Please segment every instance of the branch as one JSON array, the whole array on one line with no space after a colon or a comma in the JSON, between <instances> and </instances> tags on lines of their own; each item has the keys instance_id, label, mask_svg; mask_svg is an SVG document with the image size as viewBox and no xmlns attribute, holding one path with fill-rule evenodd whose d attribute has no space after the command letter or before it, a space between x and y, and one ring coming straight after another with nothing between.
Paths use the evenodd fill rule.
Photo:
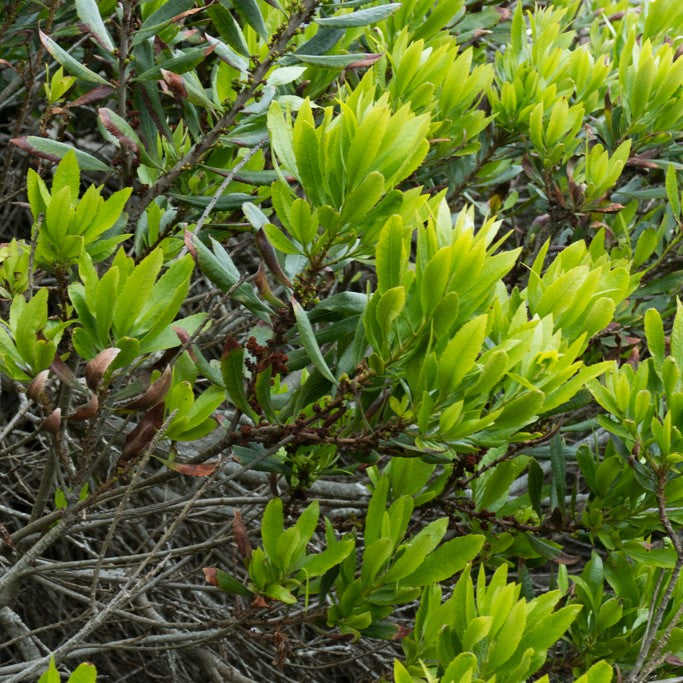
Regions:
<instances>
[{"instance_id":1,"label":"branch","mask_svg":"<svg viewBox=\"0 0 683 683\"><path fill-rule=\"evenodd\" d=\"M231 108L220 117L212 129L207 132L202 139L195 143L188 153L183 157L166 173L160 177L129 210L129 225L135 226L138 220L148 205L158 196L167 192L174 182L181 174L197 165L205 154L210 151L213 147L235 122L238 114L247 103L254 96L272 65L287 49L289 42L298 31L300 26L308 22L318 4L318 0L302 0L300 7L292 13L283 29L276 34L265 59L257 64L247 83L237 95Z\"/></svg>"}]
</instances>

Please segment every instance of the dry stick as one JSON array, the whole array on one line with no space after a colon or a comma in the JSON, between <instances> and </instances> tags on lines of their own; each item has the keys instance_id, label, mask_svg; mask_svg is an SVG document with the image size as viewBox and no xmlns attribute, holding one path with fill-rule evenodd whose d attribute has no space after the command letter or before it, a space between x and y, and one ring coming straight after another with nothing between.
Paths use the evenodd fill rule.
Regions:
<instances>
[{"instance_id":1,"label":"dry stick","mask_svg":"<svg viewBox=\"0 0 683 683\"><path fill-rule=\"evenodd\" d=\"M264 136L259 140L255 146L248 150L244 157L228 172L221 184L214 194L204 210L194 229L189 233L196 236L200 231L212 211L229 184L233 181L234 177L265 144L269 140L268 136ZM184 245L177 258L181 258L188 251L187 244Z\"/></svg>"},{"instance_id":2,"label":"dry stick","mask_svg":"<svg viewBox=\"0 0 683 683\"><path fill-rule=\"evenodd\" d=\"M61 521L33 544L26 552L12 567L6 570L0 578L0 606L8 605L11 595L13 586L23 573L48 547L62 536L76 521L82 505L77 505L63 515Z\"/></svg>"},{"instance_id":3,"label":"dry stick","mask_svg":"<svg viewBox=\"0 0 683 683\"><path fill-rule=\"evenodd\" d=\"M648 675L657 665L656 661L664 647L667 643L673 629L683 613L683 605L676 614L677 619L673 620L659 639L655 648L648 659L648 653L655 639L657 632L663 621L666 609L676 587L677 582L683 568L683 546L678 535L672 526L666 510L665 488L666 484L666 471L661 467L657 472L657 489L655 494L657 498L659 517L662 524L673 545L677 558L669 582L660 601L654 616L646 631L634 666L628 678L626 683L639 683L646 680Z\"/></svg>"},{"instance_id":4,"label":"dry stick","mask_svg":"<svg viewBox=\"0 0 683 683\"><path fill-rule=\"evenodd\" d=\"M205 649L200 649L193 653L200 661L210 676L214 669L216 675L212 675L212 679L218 683L225 681L234 681L237 683L255 683L255 681L244 676L236 669L226 663L221 662L213 652ZM164 621L162 615L158 613L145 593L138 596L138 601L144 613L156 619L160 623L159 628L168 632L175 634L183 632L175 628L170 628L163 625ZM222 673L219 669L219 665L222 665Z\"/></svg>"},{"instance_id":5,"label":"dry stick","mask_svg":"<svg viewBox=\"0 0 683 683\"><path fill-rule=\"evenodd\" d=\"M184 520L196 500L202 495L215 475L210 475L185 506L176 520L172 523L153 548L129 578L128 582L120 589L116 597L94 616L75 634L56 649L52 654L57 661L91 633L105 623L111 612L117 609L134 595L139 588L151 579L154 575L168 560L168 556L162 559L157 566L150 570L146 576L139 576L143 571L157 556L161 548ZM48 546L61 535L62 527L76 515L76 511L69 516L65 515L61 523L52 529L32 547L13 569L17 569L20 564L24 567L39 555ZM20 673L7 679L5 683L17 683L39 672L50 663L50 655L39 660L35 660ZM268 458L284 445L294 438L290 435L267 450L248 465L243 466L242 470L246 471ZM0 580L0 597L4 587L3 582L9 584L6 573ZM78 508L74 506L74 511Z\"/></svg>"},{"instance_id":6,"label":"dry stick","mask_svg":"<svg viewBox=\"0 0 683 683\"><path fill-rule=\"evenodd\" d=\"M122 5L122 11L121 26L118 50L119 71L118 106L118 114L125 119L127 118L127 94L128 84L127 73L129 50L129 45L132 23L132 14L133 0L123 0ZM121 145L122 161L123 170L122 179L122 184L126 184L129 180L131 176L132 160L131 150L125 145Z\"/></svg>"},{"instance_id":7,"label":"dry stick","mask_svg":"<svg viewBox=\"0 0 683 683\"><path fill-rule=\"evenodd\" d=\"M98 578L101 566L107 551L119 522L124 509L134 489L134 485L140 477L147 462L151 456L154 449L160 440L165 430L177 414L177 410L171 412L154 436L143 453L141 458L136 464L134 473L119 504L101 548L93 575L90 593L91 605L93 612L97 612L97 603L96 598Z\"/></svg>"},{"instance_id":8,"label":"dry stick","mask_svg":"<svg viewBox=\"0 0 683 683\"><path fill-rule=\"evenodd\" d=\"M190 150L185 156L181 159L165 174L160 177L131 208L129 212L129 224L134 226L148 205L158 196L168 191L176 179L185 171L195 166L206 153L213 148L220 138L234 123L240 111L255 94L274 62L287 50L289 42L296 34L300 26L310 20L319 0L302 0L300 7L290 14L288 22L269 47L267 58L257 64L247 84L236 96L232 107L220 117L212 129L207 132Z\"/></svg>"},{"instance_id":9,"label":"dry stick","mask_svg":"<svg viewBox=\"0 0 683 683\"><path fill-rule=\"evenodd\" d=\"M11 638L17 642L17 646L23 656L27 661L41 656L40 652L36 644L37 638L31 635L30 631L17 613L7 606L0 608L0 625L3 629ZM47 649L44 645L42 649Z\"/></svg>"}]
</instances>

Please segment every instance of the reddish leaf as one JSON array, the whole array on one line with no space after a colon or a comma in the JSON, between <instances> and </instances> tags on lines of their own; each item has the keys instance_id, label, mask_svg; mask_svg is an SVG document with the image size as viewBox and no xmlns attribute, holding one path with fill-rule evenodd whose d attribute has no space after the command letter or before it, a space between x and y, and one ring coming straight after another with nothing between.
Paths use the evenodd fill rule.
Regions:
<instances>
[{"instance_id":1,"label":"reddish leaf","mask_svg":"<svg viewBox=\"0 0 683 683\"><path fill-rule=\"evenodd\" d=\"M41 394L42 394L48 379L49 371L47 370L43 370L34 378L27 389L27 393L33 401L38 402Z\"/></svg>"},{"instance_id":2,"label":"reddish leaf","mask_svg":"<svg viewBox=\"0 0 683 683\"><path fill-rule=\"evenodd\" d=\"M210 463L190 464L171 462L165 461L165 462L169 468L180 473L188 476L203 477L211 475L216 469L220 463L219 461Z\"/></svg>"},{"instance_id":3,"label":"reddish leaf","mask_svg":"<svg viewBox=\"0 0 683 683\"><path fill-rule=\"evenodd\" d=\"M16 138L13 138L9 141L13 144L26 151L39 157L50 161L56 163L61 160L55 155L40 151L36 148L28 141L27 136L21 136Z\"/></svg>"},{"instance_id":4,"label":"reddish leaf","mask_svg":"<svg viewBox=\"0 0 683 683\"><path fill-rule=\"evenodd\" d=\"M252 553L252 547L248 535L247 530L240 512L237 508L233 508L233 531L239 554L244 559L250 558Z\"/></svg>"},{"instance_id":5,"label":"reddish leaf","mask_svg":"<svg viewBox=\"0 0 683 683\"><path fill-rule=\"evenodd\" d=\"M154 407L143 416L138 424L126 437L121 457L119 459L117 464L121 466L134 459L140 456L151 442L157 433L163 422L164 408L163 402Z\"/></svg>"},{"instance_id":6,"label":"reddish leaf","mask_svg":"<svg viewBox=\"0 0 683 683\"><path fill-rule=\"evenodd\" d=\"M559 554L551 560L558 564L565 565L569 565L574 564L580 561L580 557L567 554Z\"/></svg>"},{"instance_id":7,"label":"reddish leaf","mask_svg":"<svg viewBox=\"0 0 683 683\"><path fill-rule=\"evenodd\" d=\"M46 418L41 426L41 430L47 432L51 434L57 434L60 428L61 424L61 408L56 408Z\"/></svg>"},{"instance_id":8,"label":"reddish leaf","mask_svg":"<svg viewBox=\"0 0 683 683\"><path fill-rule=\"evenodd\" d=\"M160 69L163 81L167 85L169 90L176 95L184 99L186 99L188 95L184 80L181 76L165 69Z\"/></svg>"},{"instance_id":9,"label":"reddish leaf","mask_svg":"<svg viewBox=\"0 0 683 683\"><path fill-rule=\"evenodd\" d=\"M68 108L92 104L105 98L114 92L114 88L108 85L99 85L97 86L76 99L66 104Z\"/></svg>"},{"instance_id":10,"label":"reddish leaf","mask_svg":"<svg viewBox=\"0 0 683 683\"><path fill-rule=\"evenodd\" d=\"M71 414L67 415L65 419L72 420L76 420L76 421L89 419L95 416L99 409L99 401L97 395L93 394L90 400L85 404L75 409Z\"/></svg>"},{"instance_id":11,"label":"reddish leaf","mask_svg":"<svg viewBox=\"0 0 683 683\"><path fill-rule=\"evenodd\" d=\"M624 205L617 203L611 203L606 206L592 210L599 213L615 213L619 211L624 208Z\"/></svg>"},{"instance_id":12,"label":"reddish leaf","mask_svg":"<svg viewBox=\"0 0 683 683\"><path fill-rule=\"evenodd\" d=\"M148 410L163 400L170 389L172 377L170 366L167 366L162 374L147 389L141 396L122 406L116 409L126 411L137 411Z\"/></svg>"},{"instance_id":13,"label":"reddish leaf","mask_svg":"<svg viewBox=\"0 0 683 683\"><path fill-rule=\"evenodd\" d=\"M62 382L68 386L73 387L80 386L80 383L72 371L59 356L56 356L50 366L49 370Z\"/></svg>"},{"instance_id":14,"label":"reddish leaf","mask_svg":"<svg viewBox=\"0 0 683 683\"><path fill-rule=\"evenodd\" d=\"M193 243L192 239L194 234L185 228L184 235L184 243L187 250L192 256L196 263L198 261L198 257L196 248Z\"/></svg>"},{"instance_id":15,"label":"reddish leaf","mask_svg":"<svg viewBox=\"0 0 683 683\"><path fill-rule=\"evenodd\" d=\"M266 599L261 595L256 595L254 599L251 603L253 607L266 608L270 606Z\"/></svg>"},{"instance_id":16,"label":"reddish leaf","mask_svg":"<svg viewBox=\"0 0 683 683\"><path fill-rule=\"evenodd\" d=\"M85 371L86 384L92 391L96 391L104 375L114 360L120 352L120 348L110 347L98 353L86 366Z\"/></svg>"},{"instance_id":17,"label":"reddish leaf","mask_svg":"<svg viewBox=\"0 0 683 683\"><path fill-rule=\"evenodd\" d=\"M265 263L273 275L283 284L288 287L292 288L292 283L282 269L276 255L275 251L267 238L263 229L259 228L256 233L256 245Z\"/></svg>"},{"instance_id":18,"label":"reddish leaf","mask_svg":"<svg viewBox=\"0 0 683 683\"><path fill-rule=\"evenodd\" d=\"M139 152L139 147L136 141L130 138L116 123L110 116L110 111L106 108L98 108L98 114L99 118L106 130L110 133L125 147L129 149L137 155Z\"/></svg>"},{"instance_id":19,"label":"reddish leaf","mask_svg":"<svg viewBox=\"0 0 683 683\"><path fill-rule=\"evenodd\" d=\"M217 567L206 567L202 569L206 582L214 586L218 586L217 575Z\"/></svg>"},{"instance_id":20,"label":"reddish leaf","mask_svg":"<svg viewBox=\"0 0 683 683\"><path fill-rule=\"evenodd\" d=\"M355 61L347 65L347 69L363 68L372 66L374 64L383 56L383 53L369 53L365 58Z\"/></svg>"}]
</instances>

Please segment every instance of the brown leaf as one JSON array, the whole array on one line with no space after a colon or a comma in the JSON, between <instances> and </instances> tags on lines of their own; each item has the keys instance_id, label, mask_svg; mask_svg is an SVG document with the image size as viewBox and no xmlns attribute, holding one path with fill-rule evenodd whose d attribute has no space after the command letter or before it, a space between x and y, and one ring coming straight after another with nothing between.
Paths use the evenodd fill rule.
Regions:
<instances>
[{"instance_id":1,"label":"brown leaf","mask_svg":"<svg viewBox=\"0 0 683 683\"><path fill-rule=\"evenodd\" d=\"M382 57L384 53L368 53L365 58L355 61L347 65L345 69L350 69L370 67L378 61Z\"/></svg>"},{"instance_id":2,"label":"brown leaf","mask_svg":"<svg viewBox=\"0 0 683 683\"><path fill-rule=\"evenodd\" d=\"M391 638L393 641L400 640L406 637L411 634L411 629L403 625L398 624L397 627L397 631L395 635Z\"/></svg>"},{"instance_id":3,"label":"brown leaf","mask_svg":"<svg viewBox=\"0 0 683 683\"><path fill-rule=\"evenodd\" d=\"M580 561L580 557L562 553L553 558L552 562L553 561L558 564L565 565L569 565L574 564Z\"/></svg>"},{"instance_id":4,"label":"brown leaf","mask_svg":"<svg viewBox=\"0 0 683 683\"><path fill-rule=\"evenodd\" d=\"M660 168L658 164L647 159L643 153L642 155L631 157L627 160L626 165L633 167L656 169Z\"/></svg>"},{"instance_id":5,"label":"brown leaf","mask_svg":"<svg viewBox=\"0 0 683 683\"><path fill-rule=\"evenodd\" d=\"M80 383L72 371L59 356L56 356L50 366L49 370L63 383L72 388L78 386L80 387Z\"/></svg>"},{"instance_id":6,"label":"brown leaf","mask_svg":"<svg viewBox=\"0 0 683 683\"><path fill-rule=\"evenodd\" d=\"M167 366L163 372L147 389L141 396L117 408L117 410L130 411L139 411L148 410L163 400L171 387L172 374L170 366Z\"/></svg>"},{"instance_id":7,"label":"brown leaf","mask_svg":"<svg viewBox=\"0 0 683 683\"><path fill-rule=\"evenodd\" d=\"M58 434L61 424L61 408L56 408L49 414L42 424L40 429L51 434Z\"/></svg>"},{"instance_id":8,"label":"brown leaf","mask_svg":"<svg viewBox=\"0 0 683 683\"><path fill-rule=\"evenodd\" d=\"M50 161L56 163L61 160L55 155L40 151L37 149L28 141L26 136L22 136L10 139L11 143L24 150L39 157Z\"/></svg>"},{"instance_id":9,"label":"brown leaf","mask_svg":"<svg viewBox=\"0 0 683 683\"><path fill-rule=\"evenodd\" d=\"M233 508L233 531L238 551L242 559L250 559L252 552L252 547L248 535L247 530L240 512L237 508Z\"/></svg>"},{"instance_id":10,"label":"brown leaf","mask_svg":"<svg viewBox=\"0 0 683 683\"><path fill-rule=\"evenodd\" d=\"M623 204L617 203L611 203L606 206L595 209L592 211L599 213L616 213L625 207Z\"/></svg>"},{"instance_id":11,"label":"brown leaf","mask_svg":"<svg viewBox=\"0 0 683 683\"><path fill-rule=\"evenodd\" d=\"M217 567L204 567L202 570L207 583L214 586L218 586L217 575Z\"/></svg>"},{"instance_id":12,"label":"brown leaf","mask_svg":"<svg viewBox=\"0 0 683 683\"><path fill-rule=\"evenodd\" d=\"M240 344L237 340L232 334L228 334L225 339L221 356L222 359L229 355L233 351L242 348Z\"/></svg>"},{"instance_id":13,"label":"brown leaf","mask_svg":"<svg viewBox=\"0 0 683 683\"><path fill-rule=\"evenodd\" d=\"M124 444L122 454L117 463L120 466L124 465L129 461L139 457L145 450L157 433L163 422L164 408L163 402L155 406L142 417L139 423L132 431L127 434Z\"/></svg>"},{"instance_id":14,"label":"brown leaf","mask_svg":"<svg viewBox=\"0 0 683 683\"><path fill-rule=\"evenodd\" d=\"M181 76L165 69L160 70L164 82L168 87L170 91L181 98L186 99L188 95L184 80Z\"/></svg>"},{"instance_id":15,"label":"brown leaf","mask_svg":"<svg viewBox=\"0 0 683 683\"><path fill-rule=\"evenodd\" d=\"M99 353L86 365L85 372L86 385L93 391L97 391L102 378L114 360L120 352L120 349L113 347L109 347Z\"/></svg>"},{"instance_id":16,"label":"brown leaf","mask_svg":"<svg viewBox=\"0 0 683 683\"><path fill-rule=\"evenodd\" d=\"M137 155L139 152L138 144L132 139L122 130L118 126L111 118L109 110L106 108L98 108L98 114L99 118L106 130L110 133L125 147L129 149Z\"/></svg>"},{"instance_id":17,"label":"brown leaf","mask_svg":"<svg viewBox=\"0 0 683 683\"><path fill-rule=\"evenodd\" d=\"M115 89L111 86L107 85L99 85L72 101L66 104L66 107L70 108L79 106L83 106L91 104L101 100L110 95Z\"/></svg>"},{"instance_id":18,"label":"brown leaf","mask_svg":"<svg viewBox=\"0 0 683 683\"><path fill-rule=\"evenodd\" d=\"M266 608L270 606L266 599L261 595L256 595L254 599L251 603L253 607Z\"/></svg>"},{"instance_id":19,"label":"brown leaf","mask_svg":"<svg viewBox=\"0 0 683 683\"><path fill-rule=\"evenodd\" d=\"M95 416L99 409L99 400L96 394L93 394L91 398L87 403L82 405L77 408L64 419L75 420L77 421L89 419Z\"/></svg>"},{"instance_id":20,"label":"brown leaf","mask_svg":"<svg viewBox=\"0 0 683 683\"><path fill-rule=\"evenodd\" d=\"M169 468L180 473L188 476L203 477L211 475L216 469L221 462L218 461L210 463L191 464L172 462L168 462L166 463Z\"/></svg>"},{"instance_id":21,"label":"brown leaf","mask_svg":"<svg viewBox=\"0 0 683 683\"><path fill-rule=\"evenodd\" d=\"M186 229L185 228L184 235L184 242L186 247L188 251L192 256L196 263L198 261L198 257L196 248L193 242L193 233Z\"/></svg>"},{"instance_id":22,"label":"brown leaf","mask_svg":"<svg viewBox=\"0 0 683 683\"><path fill-rule=\"evenodd\" d=\"M258 271L254 278L254 282L256 285L260 295L267 301L272 304L281 307L286 305L276 297L271 288L267 280L264 267L262 262L260 262Z\"/></svg>"},{"instance_id":23,"label":"brown leaf","mask_svg":"<svg viewBox=\"0 0 683 683\"><path fill-rule=\"evenodd\" d=\"M276 255L275 251L267 238L263 229L259 228L256 232L256 245L266 265L274 276L287 287L292 288L292 283L282 269Z\"/></svg>"},{"instance_id":24,"label":"brown leaf","mask_svg":"<svg viewBox=\"0 0 683 683\"><path fill-rule=\"evenodd\" d=\"M47 370L43 370L34 378L27 389L27 393L33 401L38 402L40 397L43 392L48 379L49 371Z\"/></svg>"}]
</instances>

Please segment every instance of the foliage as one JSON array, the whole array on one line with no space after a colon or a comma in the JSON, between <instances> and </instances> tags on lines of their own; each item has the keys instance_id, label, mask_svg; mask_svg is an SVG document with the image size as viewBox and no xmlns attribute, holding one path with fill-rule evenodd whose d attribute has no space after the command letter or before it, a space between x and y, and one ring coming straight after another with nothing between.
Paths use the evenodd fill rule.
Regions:
<instances>
[{"instance_id":1,"label":"foliage","mask_svg":"<svg viewBox=\"0 0 683 683\"><path fill-rule=\"evenodd\" d=\"M81 663L68 678L68 683L95 683L97 675L96 670L93 664ZM60 683L61 678L55 665L54 657L51 657L49 669L39 678L38 683Z\"/></svg>"},{"instance_id":2,"label":"foliage","mask_svg":"<svg viewBox=\"0 0 683 683\"><path fill-rule=\"evenodd\" d=\"M181 0L47 2L18 1L0 24L0 128L8 144L0 175L0 372L3 393L0 462L8 483L3 500L0 626L8 632L0 673L12 680L59 680L51 650L62 664L91 656L102 674L118 679L136 669L161 677L331 680L335 675L398 681L642 681L674 673L683 659L683 546L680 536L683 403L682 200L679 184L683 138L683 13L675 0L637 4L616 0L485 3L455 1ZM80 665L69 680L94 680L94 665Z\"/></svg>"}]
</instances>

